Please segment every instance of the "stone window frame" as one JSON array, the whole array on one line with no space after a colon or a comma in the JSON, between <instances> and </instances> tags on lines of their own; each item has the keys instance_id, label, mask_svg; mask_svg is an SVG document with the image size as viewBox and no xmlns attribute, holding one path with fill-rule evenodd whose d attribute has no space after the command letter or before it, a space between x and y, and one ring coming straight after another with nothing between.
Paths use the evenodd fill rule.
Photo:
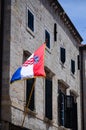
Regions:
<instances>
[{"instance_id":1,"label":"stone window frame","mask_svg":"<svg viewBox=\"0 0 86 130\"><path fill-rule=\"evenodd\" d=\"M26 29L30 34L32 37L35 37L36 25L35 27L36 22L36 18L34 10L30 7L26 7ZM34 18L34 31L31 30L28 26L28 10L33 14Z\"/></svg>"},{"instance_id":2,"label":"stone window frame","mask_svg":"<svg viewBox=\"0 0 86 130\"><path fill-rule=\"evenodd\" d=\"M65 47L60 47L60 60L62 64L65 64L66 60L66 51Z\"/></svg>"},{"instance_id":3,"label":"stone window frame","mask_svg":"<svg viewBox=\"0 0 86 130\"><path fill-rule=\"evenodd\" d=\"M70 87L64 80L60 79L58 81L58 88L57 101L58 102L57 107L58 107L57 110L58 111L57 114L58 112L57 124L60 125L58 126L63 128L66 129L66 127L65 126L60 124L60 120L59 109L59 93L61 92L65 99L65 96L67 96L67 89ZM64 118L65 118L65 117L64 116ZM65 122L65 119L64 120Z\"/></svg>"},{"instance_id":4,"label":"stone window frame","mask_svg":"<svg viewBox=\"0 0 86 130\"><path fill-rule=\"evenodd\" d=\"M66 105L65 107L66 107L65 111L66 109L65 113L66 111L65 115L66 113L66 118L64 118L64 125L59 124L59 122L58 123L59 127L61 127L65 129L68 129L66 128L70 129L74 127L77 127L78 124L76 123L77 117L76 118L77 104L77 97L79 96L76 91L72 90L69 90L70 94L68 96L66 93L66 89L70 87L71 86L67 85L67 83L62 80L58 80L59 87L62 93L64 93L65 97L65 99L66 103L65 101ZM73 121L71 122L72 119L75 119L75 124ZM75 114L71 114L71 113L75 113ZM72 116L74 115L74 117ZM59 117L58 120L59 121ZM69 120L70 118L70 122Z\"/></svg>"},{"instance_id":5,"label":"stone window frame","mask_svg":"<svg viewBox=\"0 0 86 130\"><path fill-rule=\"evenodd\" d=\"M76 69L76 64L74 59L71 59L71 74L74 75L75 75Z\"/></svg>"},{"instance_id":6,"label":"stone window frame","mask_svg":"<svg viewBox=\"0 0 86 130\"><path fill-rule=\"evenodd\" d=\"M51 80L52 80L52 91L53 89L53 76L55 75L46 65L45 67L46 77ZM44 122L50 124L48 125L53 125L54 121L53 123L53 91L52 93L52 120L48 119L45 115L44 118ZM45 114L45 105L44 106L44 116ZM45 86L44 88L44 96L45 94ZM45 84L45 79L44 81L44 86ZM44 104L45 104L45 100L44 99Z\"/></svg>"},{"instance_id":7,"label":"stone window frame","mask_svg":"<svg viewBox=\"0 0 86 130\"><path fill-rule=\"evenodd\" d=\"M53 41L50 29L45 25L44 26L44 31L43 38L46 43L45 34L45 29L50 35L50 48L47 47L47 44L46 46L46 50L50 55L52 50L53 44L52 45Z\"/></svg>"},{"instance_id":8,"label":"stone window frame","mask_svg":"<svg viewBox=\"0 0 86 130\"><path fill-rule=\"evenodd\" d=\"M51 48L50 39L50 34L48 30L46 28L45 30L45 40L47 48L50 49ZM48 38L47 40L46 38L47 36Z\"/></svg>"}]
</instances>

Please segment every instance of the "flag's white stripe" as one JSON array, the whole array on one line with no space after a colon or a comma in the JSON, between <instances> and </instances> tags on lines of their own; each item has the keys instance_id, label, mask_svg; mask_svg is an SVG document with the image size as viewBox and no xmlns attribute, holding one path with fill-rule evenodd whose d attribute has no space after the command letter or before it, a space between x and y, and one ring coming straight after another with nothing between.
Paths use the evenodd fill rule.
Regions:
<instances>
[{"instance_id":1,"label":"flag's white stripe","mask_svg":"<svg viewBox=\"0 0 86 130\"><path fill-rule=\"evenodd\" d=\"M22 66L21 73L21 78L24 78L22 77L26 78L30 78L34 76L33 68L33 64L30 65L29 63L27 66ZM33 58L34 54L32 54L28 59L29 61L29 59Z\"/></svg>"}]
</instances>

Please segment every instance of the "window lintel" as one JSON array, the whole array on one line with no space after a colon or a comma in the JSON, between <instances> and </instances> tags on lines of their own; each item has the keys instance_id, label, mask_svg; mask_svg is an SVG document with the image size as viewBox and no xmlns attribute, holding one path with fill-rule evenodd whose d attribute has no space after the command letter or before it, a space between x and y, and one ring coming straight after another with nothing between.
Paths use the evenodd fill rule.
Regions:
<instances>
[{"instance_id":1,"label":"window lintel","mask_svg":"<svg viewBox=\"0 0 86 130\"><path fill-rule=\"evenodd\" d=\"M52 78L55 74L46 66L45 65L45 69L46 75L47 77Z\"/></svg>"},{"instance_id":2,"label":"window lintel","mask_svg":"<svg viewBox=\"0 0 86 130\"><path fill-rule=\"evenodd\" d=\"M77 98L79 95L75 90L71 89L70 92L70 94L75 95L73 96Z\"/></svg>"},{"instance_id":3,"label":"window lintel","mask_svg":"<svg viewBox=\"0 0 86 130\"><path fill-rule=\"evenodd\" d=\"M61 79L59 79L58 82L60 85L61 83L63 87L64 85L65 89L66 89L70 87L66 82Z\"/></svg>"}]
</instances>

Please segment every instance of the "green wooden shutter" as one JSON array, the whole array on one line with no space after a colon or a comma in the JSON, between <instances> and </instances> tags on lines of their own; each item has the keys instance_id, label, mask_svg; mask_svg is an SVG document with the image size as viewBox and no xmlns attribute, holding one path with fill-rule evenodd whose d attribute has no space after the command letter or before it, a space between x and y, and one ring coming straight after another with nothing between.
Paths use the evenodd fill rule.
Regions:
<instances>
[{"instance_id":1,"label":"green wooden shutter","mask_svg":"<svg viewBox=\"0 0 86 130\"><path fill-rule=\"evenodd\" d=\"M74 102L73 109L73 126L72 130L78 130L77 119L77 103Z\"/></svg>"},{"instance_id":2,"label":"green wooden shutter","mask_svg":"<svg viewBox=\"0 0 86 130\"><path fill-rule=\"evenodd\" d=\"M52 80L46 78L45 85L45 117L46 117L51 120L52 120Z\"/></svg>"},{"instance_id":3,"label":"green wooden shutter","mask_svg":"<svg viewBox=\"0 0 86 130\"><path fill-rule=\"evenodd\" d=\"M66 112L65 125L66 128L73 128L73 110L74 104L74 100L73 96L70 96L66 95Z\"/></svg>"},{"instance_id":4,"label":"green wooden shutter","mask_svg":"<svg viewBox=\"0 0 86 130\"><path fill-rule=\"evenodd\" d=\"M61 122L61 108L62 100L61 91L59 89L58 101L58 121L59 125L63 124Z\"/></svg>"},{"instance_id":5,"label":"green wooden shutter","mask_svg":"<svg viewBox=\"0 0 86 130\"><path fill-rule=\"evenodd\" d=\"M59 120L59 125L64 126L65 126L65 94L60 91L59 90L58 103L58 120L59 118L58 122Z\"/></svg>"}]
</instances>

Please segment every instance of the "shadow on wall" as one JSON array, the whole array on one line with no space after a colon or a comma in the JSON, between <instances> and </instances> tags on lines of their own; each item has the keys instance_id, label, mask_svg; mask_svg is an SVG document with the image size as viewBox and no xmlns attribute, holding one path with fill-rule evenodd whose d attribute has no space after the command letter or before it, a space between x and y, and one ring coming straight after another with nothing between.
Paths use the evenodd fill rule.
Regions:
<instances>
[{"instance_id":1,"label":"shadow on wall","mask_svg":"<svg viewBox=\"0 0 86 130\"><path fill-rule=\"evenodd\" d=\"M9 126L8 128L9 123L7 122L11 122L11 111L10 104L11 100L10 102L9 86L10 65L10 33L11 17L11 0L1 0L0 3L0 35L1 33L0 40L1 40L0 49L1 50L0 54L1 58L0 56L1 64L0 62L1 67L0 68L1 72L0 74L1 76L0 81L1 79L0 94L0 121L1 121L0 124L0 128L1 126L0 130L8 130Z\"/></svg>"}]
</instances>

